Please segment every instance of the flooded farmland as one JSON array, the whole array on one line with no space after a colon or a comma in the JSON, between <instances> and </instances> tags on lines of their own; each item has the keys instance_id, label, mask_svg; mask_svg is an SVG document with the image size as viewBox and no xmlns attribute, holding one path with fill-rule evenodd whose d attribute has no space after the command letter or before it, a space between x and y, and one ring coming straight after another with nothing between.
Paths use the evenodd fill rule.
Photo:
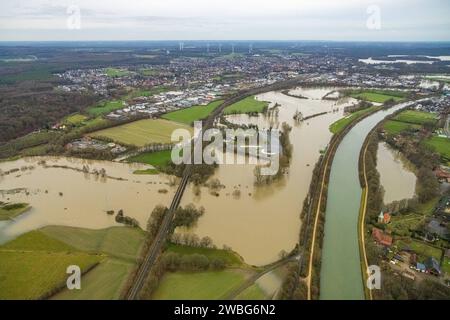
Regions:
<instances>
[{"instance_id":1,"label":"flooded farmland","mask_svg":"<svg viewBox=\"0 0 450 320\"><path fill-rule=\"evenodd\" d=\"M280 104L278 117L251 117L247 115L231 115L226 117L229 121L240 124L257 124L259 128L280 127L282 122L286 122L293 128L289 137L294 148L288 175L268 186L254 186L254 165L220 165L213 178L217 178L225 187L218 196L211 194L207 188L202 188L200 196L196 195L193 186L188 187L182 200L182 206L191 203L205 207L207 213L199 219L197 226L190 230L201 237L208 235L219 248L225 245L236 251L250 264L263 265L277 260L281 250L289 251L293 249L298 240L300 225L299 217L303 201L307 194L314 166L320 155L320 151L325 149L331 137L328 127L342 116L343 107L355 102L352 98L335 101L321 99L331 88L325 89L296 89L291 91L292 94L301 95L309 99L301 99L285 95L280 92L270 92L259 95L257 99L271 102L271 107L276 103ZM298 110L305 116L327 111L327 114L298 123L293 120L293 115Z\"/></svg>"},{"instance_id":2,"label":"flooded farmland","mask_svg":"<svg viewBox=\"0 0 450 320\"><path fill-rule=\"evenodd\" d=\"M254 186L254 165L220 165L214 175L225 186L218 195L210 193L207 187L202 187L199 196L190 185L183 196L181 206L191 203L205 207L207 213L199 219L197 226L189 230L180 230L194 233L201 237L208 235L219 248L225 245L236 251L250 264L263 265L277 260L281 250L291 251L297 242L300 228L299 214L308 191L313 169L321 151L325 149L331 137L328 127L342 116L344 106L355 103L355 99L321 100L332 88L308 89L297 88L290 93L306 97L301 99L278 92L270 92L259 95L257 99L271 102L271 108L278 104L278 114L269 116L228 115L228 121L240 124L256 124L261 128L278 127L285 121L292 127L290 138L294 148L288 173L272 184L263 186ZM176 189L170 186L170 179L163 175L134 175L133 171L148 167L142 165L57 157L36 157L1 163L0 169L4 172L14 169L24 169L0 177L0 202L28 202L33 208L14 220L0 224L0 241L5 241L25 232L47 225L62 225L97 229L117 225L113 215L108 215L106 211L123 209L125 215L136 219L144 227L153 208L158 204L169 205ZM298 123L292 117L298 110L305 116L325 112L323 115ZM92 173L105 168L105 177ZM168 193L158 193L162 189L166 189ZM88 167L89 173L83 171L84 166Z\"/></svg>"},{"instance_id":3,"label":"flooded farmland","mask_svg":"<svg viewBox=\"0 0 450 320\"><path fill-rule=\"evenodd\" d=\"M9 162L0 163L0 171L5 172L12 170L16 172L0 176L0 201L13 203L22 202L28 203L33 207L29 211L11 221L3 221L0 225L0 243L26 232L47 225L60 225L98 229L116 225L114 215L108 215L107 211L112 210L116 213L122 209L125 215L136 219L144 229L148 218L155 205L169 203L174 193L174 187L169 186L169 179L162 175L133 175L134 170L143 169L149 167L144 165L119 163L104 161L94 161L70 158L44 157L32 157ZM104 177L95 172L104 169L106 173ZM162 194L157 191L161 189L167 189L168 193ZM83 171L83 166L88 169L89 173Z\"/></svg>"}]
</instances>

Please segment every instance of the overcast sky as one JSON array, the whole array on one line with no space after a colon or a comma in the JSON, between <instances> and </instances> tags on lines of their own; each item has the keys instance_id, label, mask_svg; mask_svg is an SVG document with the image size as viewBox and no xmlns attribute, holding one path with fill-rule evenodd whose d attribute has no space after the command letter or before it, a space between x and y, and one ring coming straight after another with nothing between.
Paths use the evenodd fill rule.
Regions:
<instances>
[{"instance_id":1,"label":"overcast sky","mask_svg":"<svg viewBox=\"0 0 450 320\"><path fill-rule=\"evenodd\" d=\"M170 40L352 40L375 41L450 41L450 0L381 0L375 1L355 0L103 0L10 0L0 2L0 40Z\"/></svg>"}]
</instances>

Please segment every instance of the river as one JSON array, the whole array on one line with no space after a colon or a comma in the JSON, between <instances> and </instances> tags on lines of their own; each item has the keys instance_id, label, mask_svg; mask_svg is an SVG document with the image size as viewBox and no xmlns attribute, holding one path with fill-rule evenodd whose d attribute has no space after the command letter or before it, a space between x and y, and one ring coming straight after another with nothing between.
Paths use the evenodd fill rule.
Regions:
<instances>
[{"instance_id":1,"label":"river","mask_svg":"<svg viewBox=\"0 0 450 320\"><path fill-rule=\"evenodd\" d=\"M326 147L332 135L329 131L328 126L343 116L343 107L355 102L355 99L342 99L338 101L320 100L323 96L335 88L306 89L298 88L290 92L294 94L300 94L309 99L300 99L285 95L280 92L270 92L258 95L257 99L271 102L272 107L276 102L280 105L278 117L236 115L227 116L228 121L241 124L255 123L261 128L267 128L271 125L277 127L284 121L293 127L289 136L294 147L289 173L282 179L268 186L254 186L253 165L220 165L213 177L219 179L225 188L220 191L220 196L211 195L207 188L202 188L200 196L196 196L192 185L187 189L182 200L182 206L191 203L205 207L207 213L199 219L197 226L187 231L202 237L209 236L218 247L226 245L239 253L248 264L263 265L278 260L280 250L291 251L298 242L300 226L300 212L309 188L313 168L320 155L320 151ZM305 116L322 112L328 112L327 114L296 124L292 118L297 109ZM238 198L233 196L233 190L239 190L241 194Z\"/></svg>"},{"instance_id":2,"label":"river","mask_svg":"<svg viewBox=\"0 0 450 320\"><path fill-rule=\"evenodd\" d=\"M329 180L324 233L324 239L322 251L322 260L320 276L320 299L364 299L364 291L361 270L358 237L358 222L362 190L360 186L358 171L359 154L366 136L376 125L388 115L402 108L406 107L407 103L403 103L386 110L380 111L368 117L357 124L348 132L338 147L333 161Z\"/></svg>"}]
</instances>

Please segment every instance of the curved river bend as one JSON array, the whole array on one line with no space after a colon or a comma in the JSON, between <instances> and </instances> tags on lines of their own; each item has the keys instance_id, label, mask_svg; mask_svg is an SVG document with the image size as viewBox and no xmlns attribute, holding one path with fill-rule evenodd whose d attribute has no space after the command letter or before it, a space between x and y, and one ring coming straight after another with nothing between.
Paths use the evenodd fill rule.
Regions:
<instances>
[{"instance_id":1,"label":"curved river bend","mask_svg":"<svg viewBox=\"0 0 450 320\"><path fill-rule=\"evenodd\" d=\"M360 186L358 171L359 154L366 137L373 128L387 116L410 105L412 103L403 103L386 110L382 110L364 119L353 127L344 138L338 147L332 165L329 182L324 237L320 278L320 299L364 299L364 293L360 263L358 236L358 222L362 190Z\"/></svg>"}]
</instances>

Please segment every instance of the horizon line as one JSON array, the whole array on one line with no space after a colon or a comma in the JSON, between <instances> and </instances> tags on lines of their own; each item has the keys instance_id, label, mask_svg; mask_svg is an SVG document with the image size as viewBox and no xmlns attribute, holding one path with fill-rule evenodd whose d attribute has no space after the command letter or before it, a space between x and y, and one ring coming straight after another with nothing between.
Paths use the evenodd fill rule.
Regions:
<instances>
[{"instance_id":1,"label":"horizon line","mask_svg":"<svg viewBox=\"0 0 450 320\"><path fill-rule=\"evenodd\" d=\"M69 42L73 43L78 42L183 42L181 41L188 42L235 42L344 42L348 43L355 42L378 43L450 43L450 39L446 40L338 40L316 39L296 39L298 40L290 39L266 39L262 40L248 39L241 40L233 39L224 39L220 40L216 39L166 39L139 39L117 40L103 40L99 39L79 40L70 40L66 39L64 40L0 40L0 43L13 42L32 42L36 43L49 42Z\"/></svg>"}]
</instances>

